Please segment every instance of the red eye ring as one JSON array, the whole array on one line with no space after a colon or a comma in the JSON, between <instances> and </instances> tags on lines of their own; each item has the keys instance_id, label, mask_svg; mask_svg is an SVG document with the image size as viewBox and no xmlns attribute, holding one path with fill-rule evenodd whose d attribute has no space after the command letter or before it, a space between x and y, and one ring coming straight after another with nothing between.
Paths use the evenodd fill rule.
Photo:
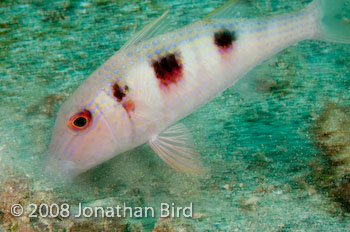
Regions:
<instances>
[{"instance_id":1,"label":"red eye ring","mask_svg":"<svg viewBox=\"0 0 350 232\"><path fill-rule=\"evenodd\" d=\"M90 112L91 111L85 110L82 111L77 113L70 117L68 125L72 130L76 131L80 131L86 129L91 124L92 120L92 116Z\"/></svg>"}]
</instances>

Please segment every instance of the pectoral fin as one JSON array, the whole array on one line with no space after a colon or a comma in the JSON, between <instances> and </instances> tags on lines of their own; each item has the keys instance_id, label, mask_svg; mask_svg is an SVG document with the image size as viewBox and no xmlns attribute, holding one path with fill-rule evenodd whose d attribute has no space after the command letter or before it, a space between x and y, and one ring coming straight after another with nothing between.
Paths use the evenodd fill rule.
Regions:
<instances>
[{"instance_id":1,"label":"pectoral fin","mask_svg":"<svg viewBox=\"0 0 350 232\"><path fill-rule=\"evenodd\" d=\"M170 166L175 169L180 171L192 173L203 173L204 171L201 164L198 153L195 148L191 134L188 131L186 127L182 124L177 124L172 126L155 137L149 141L149 144L154 151Z\"/></svg>"}]
</instances>

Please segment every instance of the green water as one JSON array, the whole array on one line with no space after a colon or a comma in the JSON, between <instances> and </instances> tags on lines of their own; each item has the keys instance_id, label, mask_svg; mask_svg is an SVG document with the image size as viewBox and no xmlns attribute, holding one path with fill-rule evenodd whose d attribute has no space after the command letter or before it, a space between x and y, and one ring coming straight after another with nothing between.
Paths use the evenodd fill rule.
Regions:
<instances>
[{"instance_id":1,"label":"green water","mask_svg":"<svg viewBox=\"0 0 350 232\"><path fill-rule=\"evenodd\" d=\"M329 167L322 150L318 148L314 132L319 115L332 103L342 107L349 105L350 91L350 46L316 41L304 41L278 54L257 67L237 84L208 104L182 121L192 131L203 162L210 172L201 176L180 173L166 166L146 144L117 157L84 174L71 184L58 184L51 181L41 172L57 110L61 104L82 82L85 78L114 53L139 29L169 9L174 24L182 25L202 18L225 1L130 1L103 1L0 1L0 177L0 230L34 231L51 229L97 230L148 231L154 228L177 231L240 231L350 231L350 220L348 215L332 197L319 178ZM152 206L157 209L162 201L186 207L192 201L194 206L194 218L188 218L158 220L159 214L155 218L89 219L47 219L41 217L30 221L26 215L15 219L8 214L10 205L19 202L24 205L31 203L68 203L75 209L80 201L85 205L111 206L125 202L131 206ZM253 17L291 11L300 9L311 1L263 0L246 1L253 13L248 16ZM328 181L326 175L322 181Z\"/></svg>"}]
</instances>

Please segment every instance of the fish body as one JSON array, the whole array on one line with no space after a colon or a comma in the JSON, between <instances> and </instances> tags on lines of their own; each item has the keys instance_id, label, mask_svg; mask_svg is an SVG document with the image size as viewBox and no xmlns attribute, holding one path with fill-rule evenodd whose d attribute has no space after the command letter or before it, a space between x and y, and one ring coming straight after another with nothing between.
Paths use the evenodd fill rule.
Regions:
<instances>
[{"instance_id":1,"label":"fish body","mask_svg":"<svg viewBox=\"0 0 350 232\"><path fill-rule=\"evenodd\" d=\"M81 173L121 153L148 142L156 153L171 166L182 171L197 172L201 170L196 152L189 131L182 125L176 125L177 122L214 98L254 67L272 55L300 41L308 39L319 39L340 42L349 42L348 33L345 37L336 36L323 23L325 7L332 3L327 0L316 0L304 9L298 12L257 19L206 19L168 33L158 35L148 40L129 45L116 53L94 72L85 81L62 106L58 114L50 147L50 167L74 175Z\"/></svg>"}]
</instances>

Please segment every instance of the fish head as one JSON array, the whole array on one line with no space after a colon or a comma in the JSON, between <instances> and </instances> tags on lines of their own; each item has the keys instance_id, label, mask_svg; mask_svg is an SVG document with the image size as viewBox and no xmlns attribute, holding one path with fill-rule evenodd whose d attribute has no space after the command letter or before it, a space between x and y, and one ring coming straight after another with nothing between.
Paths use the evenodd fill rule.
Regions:
<instances>
[{"instance_id":1,"label":"fish head","mask_svg":"<svg viewBox=\"0 0 350 232\"><path fill-rule=\"evenodd\" d=\"M97 88L92 86L81 85L76 92L64 102L58 112L50 144L47 167L48 171L56 175L60 175L64 177L73 177L119 154L132 148L132 125L128 113L122 105L106 92L102 90L91 93L91 90Z\"/></svg>"}]
</instances>

